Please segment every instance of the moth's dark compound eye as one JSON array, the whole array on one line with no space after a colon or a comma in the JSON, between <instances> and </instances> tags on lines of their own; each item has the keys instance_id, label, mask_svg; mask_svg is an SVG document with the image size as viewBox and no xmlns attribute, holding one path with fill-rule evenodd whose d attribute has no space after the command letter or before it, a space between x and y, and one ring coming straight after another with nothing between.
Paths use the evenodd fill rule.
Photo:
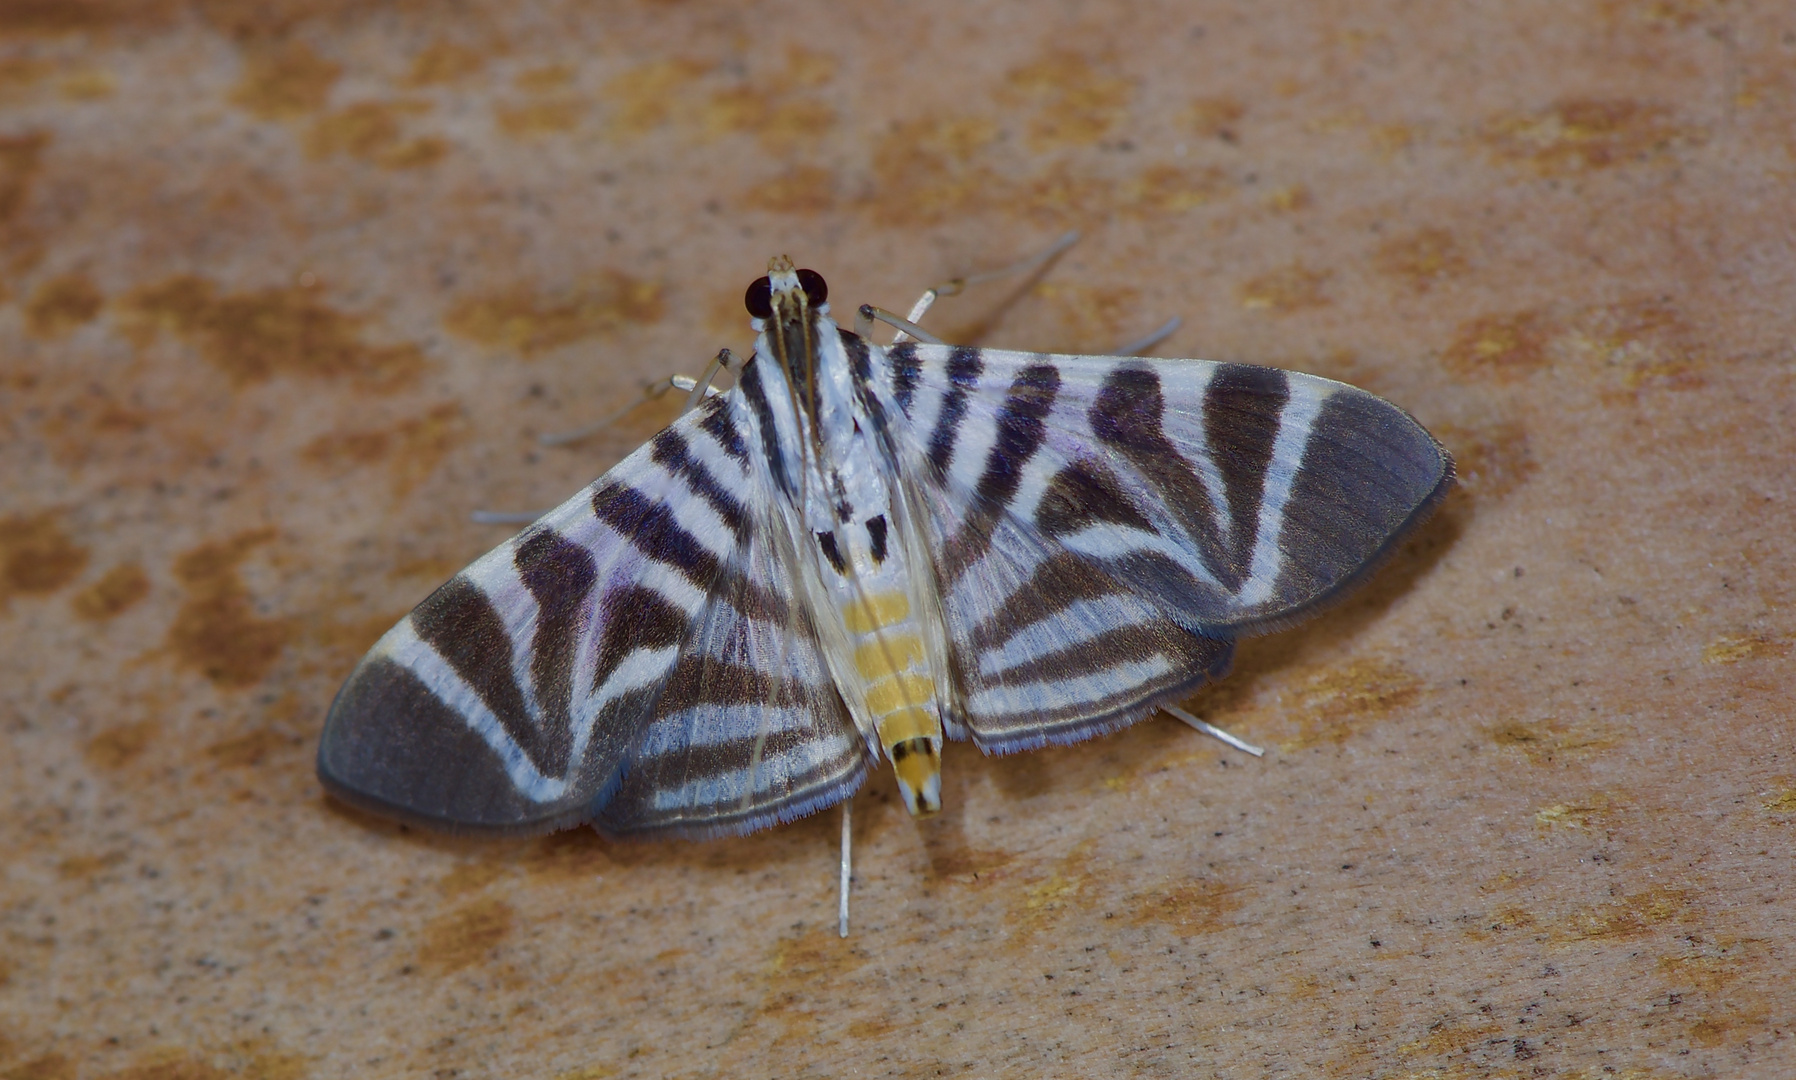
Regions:
<instances>
[{"instance_id":1,"label":"moth's dark compound eye","mask_svg":"<svg viewBox=\"0 0 1796 1080\"><path fill-rule=\"evenodd\" d=\"M819 307L827 301L828 293L828 286L823 277L814 271L807 269L798 269L797 274L799 282L805 293L812 307Z\"/></svg>"},{"instance_id":2,"label":"moth's dark compound eye","mask_svg":"<svg viewBox=\"0 0 1796 1080\"><path fill-rule=\"evenodd\" d=\"M771 285L769 277L763 276L752 283L746 291L744 300L747 311L753 318L768 319L772 317L771 298Z\"/></svg>"}]
</instances>

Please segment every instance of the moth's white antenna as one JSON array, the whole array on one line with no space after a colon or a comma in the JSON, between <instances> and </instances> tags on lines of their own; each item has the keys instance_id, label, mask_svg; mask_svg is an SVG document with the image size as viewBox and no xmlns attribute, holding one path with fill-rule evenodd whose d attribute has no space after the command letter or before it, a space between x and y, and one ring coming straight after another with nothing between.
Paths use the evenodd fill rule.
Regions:
<instances>
[{"instance_id":1,"label":"moth's white antenna","mask_svg":"<svg viewBox=\"0 0 1796 1080\"><path fill-rule=\"evenodd\" d=\"M851 880L851 809L853 798L852 793L842 804L841 844L839 890L839 937L844 938L848 937L849 919L849 903Z\"/></svg>"},{"instance_id":2,"label":"moth's white antenna","mask_svg":"<svg viewBox=\"0 0 1796 1080\"><path fill-rule=\"evenodd\" d=\"M1182 326L1182 318L1174 316L1158 328L1146 335L1118 346L1112 355L1127 356L1135 356L1145 352L1169 337Z\"/></svg>"},{"instance_id":3,"label":"moth's white antenna","mask_svg":"<svg viewBox=\"0 0 1796 1080\"><path fill-rule=\"evenodd\" d=\"M1161 709L1200 732L1217 739L1232 747L1256 757L1263 757L1264 750L1221 728L1215 726L1176 706L1164 705Z\"/></svg>"}]
</instances>

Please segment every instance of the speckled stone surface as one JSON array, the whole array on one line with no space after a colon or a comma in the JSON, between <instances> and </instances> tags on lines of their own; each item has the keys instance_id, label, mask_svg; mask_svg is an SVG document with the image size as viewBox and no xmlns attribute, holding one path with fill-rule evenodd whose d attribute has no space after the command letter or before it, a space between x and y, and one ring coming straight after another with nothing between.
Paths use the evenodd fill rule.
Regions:
<instances>
[{"instance_id":1,"label":"speckled stone surface","mask_svg":"<svg viewBox=\"0 0 1796 1080\"><path fill-rule=\"evenodd\" d=\"M1459 6L1364 2L1167 3L456 2L0 0L0 1079L208 1080L215 1077L1265 1076L1670 1078L1795 1075L1796 608L1796 9L1768 0L1590 0ZM882 775L859 798L854 937L834 936L835 814L733 842L615 846L586 831L515 843L426 836L332 804L310 762L331 693L384 627L505 532L469 523L470 510L546 508L588 482L673 413L649 404L578 448L540 449L534 436L609 415L651 380L748 342L740 291L779 252L826 273L838 302L900 307L937 278L1007 261L1073 226L1086 237L1039 283L946 301L931 318L945 337L1027 348L1100 351L1178 314L1186 324L1158 353L1278 364L1354 381L1411 409L1455 450L1465 483L1366 591L1306 627L1244 645L1236 674L1190 705L1273 752L1255 762L1164 720L1086 745L996 761L951 748L943 818L913 826Z\"/></svg>"}]
</instances>

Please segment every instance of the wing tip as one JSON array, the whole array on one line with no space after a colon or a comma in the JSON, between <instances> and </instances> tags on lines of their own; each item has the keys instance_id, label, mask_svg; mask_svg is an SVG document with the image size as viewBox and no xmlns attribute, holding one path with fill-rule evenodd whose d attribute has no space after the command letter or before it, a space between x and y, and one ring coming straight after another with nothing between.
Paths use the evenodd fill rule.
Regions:
<instances>
[{"instance_id":1,"label":"wing tip","mask_svg":"<svg viewBox=\"0 0 1796 1080\"><path fill-rule=\"evenodd\" d=\"M1240 636L1258 636L1290 629L1317 616L1341 603L1394 559L1401 545L1437 513L1457 482L1457 467L1451 452L1418 423L1417 426L1437 450L1440 463L1440 474L1431 490L1415 503L1410 512L1398 526L1388 531L1383 543L1346 575L1325 591L1294 608L1229 628Z\"/></svg>"}]
</instances>

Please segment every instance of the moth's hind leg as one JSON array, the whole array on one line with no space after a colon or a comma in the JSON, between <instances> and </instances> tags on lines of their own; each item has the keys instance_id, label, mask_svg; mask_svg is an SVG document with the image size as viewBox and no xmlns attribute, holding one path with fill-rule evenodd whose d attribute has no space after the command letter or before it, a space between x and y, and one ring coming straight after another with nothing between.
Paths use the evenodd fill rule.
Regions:
<instances>
[{"instance_id":1,"label":"moth's hind leg","mask_svg":"<svg viewBox=\"0 0 1796 1080\"><path fill-rule=\"evenodd\" d=\"M1263 749L1221 728L1211 724L1183 709L1172 705L1163 705L1160 710L1165 712L1203 734L1214 738L1236 749L1257 757L1261 757L1265 754Z\"/></svg>"},{"instance_id":2,"label":"moth's hind leg","mask_svg":"<svg viewBox=\"0 0 1796 1080\"><path fill-rule=\"evenodd\" d=\"M971 286L1013 275L1031 276L1043 269L1055 258L1079 239L1080 235L1075 229L1062 235L1046 248L1025 258L1003 267L966 276L953 278L927 289L912 307L908 315L902 318L886 310L870 305L862 305L857 312L856 333L864 338L870 335L875 321L883 322L897 329L892 345L912 339L932 344L941 344L941 340L921 329L919 322L938 298L958 294Z\"/></svg>"}]
</instances>

